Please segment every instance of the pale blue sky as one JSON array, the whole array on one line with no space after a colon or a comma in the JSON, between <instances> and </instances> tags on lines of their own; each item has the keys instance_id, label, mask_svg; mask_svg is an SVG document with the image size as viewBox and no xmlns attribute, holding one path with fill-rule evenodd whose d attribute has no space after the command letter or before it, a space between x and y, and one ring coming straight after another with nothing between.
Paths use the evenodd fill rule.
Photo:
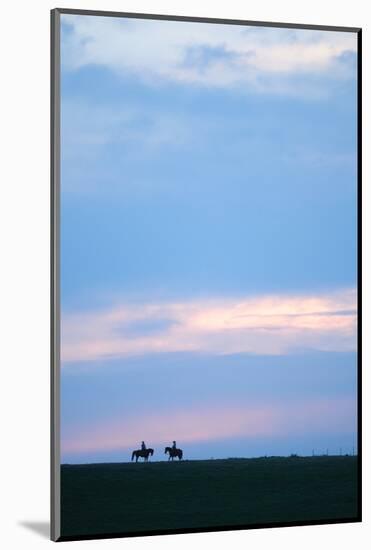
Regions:
<instances>
[{"instance_id":1,"label":"pale blue sky","mask_svg":"<svg viewBox=\"0 0 371 550\"><path fill-rule=\"evenodd\" d=\"M138 427L137 445L145 436L145 415L176 418L169 428L154 435L153 446L163 446L165 437L176 438L192 458L296 452L310 453L313 447L352 447L355 443L355 397L356 355L354 290L356 286L356 34L119 19L62 15L62 165L61 244L62 355L62 452L67 461L127 460L136 428L126 420L144 416ZM221 427L220 435L209 427L218 407L232 425L230 437ZM303 427L290 426L289 418L295 408L302 409ZM313 411L325 407L330 421L326 432ZM191 432L198 415L208 419L200 432ZM114 434L104 443L101 436L105 427ZM85 447L73 446L86 434ZM234 322L236 310L245 321ZM260 433L250 425L263 426Z\"/></svg>"}]
</instances>

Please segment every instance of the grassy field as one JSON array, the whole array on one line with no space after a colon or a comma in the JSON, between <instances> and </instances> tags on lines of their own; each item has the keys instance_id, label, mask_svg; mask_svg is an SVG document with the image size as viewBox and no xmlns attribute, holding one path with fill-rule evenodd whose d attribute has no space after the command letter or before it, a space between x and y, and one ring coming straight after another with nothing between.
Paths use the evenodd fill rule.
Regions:
<instances>
[{"instance_id":1,"label":"grassy field","mask_svg":"<svg viewBox=\"0 0 371 550\"><path fill-rule=\"evenodd\" d=\"M112 533L215 527L233 525L357 518L357 457L340 457L304 457L215 460L174 462L92 464L88 465L63 465L61 469L62 483L62 536L76 536Z\"/></svg>"}]
</instances>

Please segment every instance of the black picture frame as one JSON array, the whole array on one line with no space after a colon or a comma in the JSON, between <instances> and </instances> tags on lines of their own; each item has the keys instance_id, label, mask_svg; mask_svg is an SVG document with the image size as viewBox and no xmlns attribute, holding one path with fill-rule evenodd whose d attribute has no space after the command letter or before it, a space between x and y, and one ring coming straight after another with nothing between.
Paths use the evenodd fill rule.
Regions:
<instances>
[{"instance_id":1,"label":"black picture frame","mask_svg":"<svg viewBox=\"0 0 371 550\"><path fill-rule=\"evenodd\" d=\"M51 165L51 236L50 240L51 276L51 331L50 394L51 406L50 410L51 428L50 438L51 442L50 458L51 462L51 536L52 541L81 540L179 534L207 532L229 531L275 527L352 523L362 521L362 29L358 27L333 26L309 24L282 23L206 17L198 17L76 9L56 8L51 11L51 125L50 153ZM60 292L60 146L60 18L61 14L174 21L283 28L349 32L357 34L357 302L358 314L357 337L357 409L358 451L357 455L358 467L358 512L356 518L325 519L310 521L297 521L282 523L265 523L241 525L226 525L215 527L112 533L103 533L95 535L69 536L61 536L60 474Z\"/></svg>"}]
</instances>

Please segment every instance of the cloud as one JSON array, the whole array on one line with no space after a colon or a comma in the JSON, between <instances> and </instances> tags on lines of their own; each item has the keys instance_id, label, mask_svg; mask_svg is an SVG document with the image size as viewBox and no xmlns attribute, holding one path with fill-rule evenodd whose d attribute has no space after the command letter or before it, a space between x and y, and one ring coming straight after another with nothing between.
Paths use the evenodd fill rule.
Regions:
<instances>
[{"instance_id":1,"label":"cloud","mask_svg":"<svg viewBox=\"0 0 371 550\"><path fill-rule=\"evenodd\" d=\"M171 82L221 88L238 88L257 92L302 95L323 94L318 78L312 86L307 79L303 82L295 77L320 75L326 79L354 79L356 74L354 59L357 41L356 34L326 31L296 30L228 25L142 20L87 16L63 15L62 60L64 70L76 70L86 66L96 65L105 67L120 75L134 75L146 83L156 86L164 82Z\"/></svg>"},{"instance_id":2,"label":"cloud","mask_svg":"<svg viewBox=\"0 0 371 550\"><path fill-rule=\"evenodd\" d=\"M131 103L124 106L102 105L93 104L86 101L76 100L63 100L62 105L62 131L63 147L68 147L67 153L81 156L81 147L94 148L116 144L129 145L134 149L139 146L147 150L156 152L158 148L164 145L176 147L191 139L191 130L186 124L186 117L179 114L168 114L155 112L150 108Z\"/></svg>"},{"instance_id":3,"label":"cloud","mask_svg":"<svg viewBox=\"0 0 371 550\"><path fill-rule=\"evenodd\" d=\"M81 430L72 427L62 438L62 453L66 455L137 448L139 439L145 439L149 447L161 445L155 458L162 458L163 446L170 443L176 437L180 447L188 443L209 441L235 437L245 438L298 435L304 432L308 434L351 433L355 431L356 423L356 411L354 399L348 398L329 399L294 402L283 405L240 406L230 405L202 407L190 410L175 410L165 413L156 413L102 422Z\"/></svg>"},{"instance_id":4,"label":"cloud","mask_svg":"<svg viewBox=\"0 0 371 550\"><path fill-rule=\"evenodd\" d=\"M219 354L250 353L280 355L303 348L309 348L325 351L352 351L356 349L356 290L348 290L316 295L272 295L224 299L220 298L174 302L120 303L104 310L85 312L66 313L62 315L61 355L63 364L79 361L93 361L101 359L158 353L187 351Z\"/></svg>"}]
</instances>

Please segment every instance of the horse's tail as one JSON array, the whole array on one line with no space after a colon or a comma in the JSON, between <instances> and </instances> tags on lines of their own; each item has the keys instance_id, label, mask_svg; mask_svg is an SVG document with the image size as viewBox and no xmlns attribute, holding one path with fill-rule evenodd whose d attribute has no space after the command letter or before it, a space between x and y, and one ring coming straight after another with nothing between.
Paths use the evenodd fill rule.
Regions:
<instances>
[{"instance_id":1,"label":"horse's tail","mask_svg":"<svg viewBox=\"0 0 371 550\"><path fill-rule=\"evenodd\" d=\"M179 459L182 459L183 457L183 452L180 448L179 450Z\"/></svg>"},{"instance_id":2,"label":"horse's tail","mask_svg":"<svg viewBox=\"0 0 371 550\"><path fill-rule=\"evenodd\" d=\"M154 449L150 448L149 451L149 453L152 457L154 453Z\"/></svg>"},{"instance_id":3,"label":"horse's tail","mask_svg":"<svg viewBox=\"0 0 371 550\"><path fill-rule=\"evenodd\" d=\"M136 451L133 451L131 459L132 462L134 459L134 457L136 453Z\"/></svg>"}]
</instances>

